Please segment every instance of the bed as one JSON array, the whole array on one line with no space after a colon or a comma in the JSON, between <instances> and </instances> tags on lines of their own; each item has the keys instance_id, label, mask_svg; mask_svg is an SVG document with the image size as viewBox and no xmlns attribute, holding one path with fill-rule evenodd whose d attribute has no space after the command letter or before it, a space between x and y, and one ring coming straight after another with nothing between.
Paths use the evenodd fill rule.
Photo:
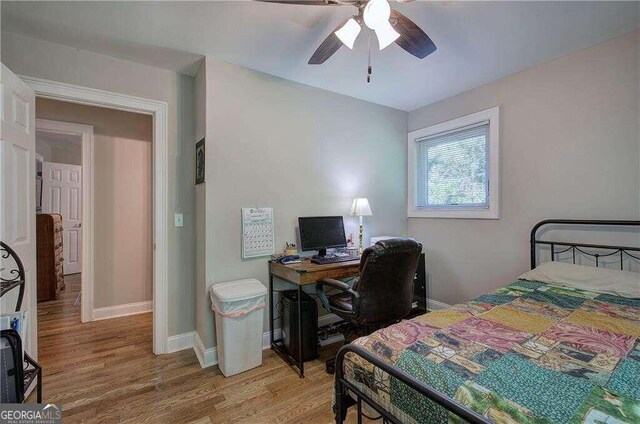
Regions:
<instances>
[{"instance_id":1,"label":"bed","mask_svg":"<svg viewBox=\"0 0 640 424\"><path fill-rule=\"evenodd\" d=\"M386 422L403 423L604 423L609 424L640 423L640 274L624 271L624 265L640 260L640 247L634 247L542 240L536 235L544 226L608 226L615 229L640 228L640 221L595 221L547 220L536 225L531 232L531 271L524 274L514 283L445 310L433 312L384 328L343 347L336 360L336 422L342 423L347 409L353 405L357 408L358 423L363 417L363 403ZM591 259L596 268L575 265L576 259L585 256ZM551 261L536 267L540 250L547 250ZM606 262L612 263L618 258L620 271L599 268ZM557 260L568 259L568 264Z\"/></svg>"}]
</instances>

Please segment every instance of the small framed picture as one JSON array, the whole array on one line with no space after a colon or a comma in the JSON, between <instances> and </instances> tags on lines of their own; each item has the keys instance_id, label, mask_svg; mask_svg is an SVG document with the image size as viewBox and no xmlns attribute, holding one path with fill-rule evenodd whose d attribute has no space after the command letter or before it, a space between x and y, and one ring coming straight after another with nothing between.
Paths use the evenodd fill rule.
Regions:
<instances>
[{"instance_id":1,"label":"small framed picture","mask_svg":"<svg viewBox=\"0 0 640 424\"><path fill-rule=\"evenodd\" d=\"M205 182L205 138L204 138L197 142L195 152L196 167L195 168L195 184L197 185Z\"/></svg>"}]
</instances>

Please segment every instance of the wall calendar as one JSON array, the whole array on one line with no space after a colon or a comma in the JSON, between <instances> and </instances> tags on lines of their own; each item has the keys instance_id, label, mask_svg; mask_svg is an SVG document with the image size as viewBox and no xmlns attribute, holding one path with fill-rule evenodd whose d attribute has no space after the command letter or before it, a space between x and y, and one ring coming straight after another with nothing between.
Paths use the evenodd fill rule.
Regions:
<instances>
[{"instance_id":1,"label":"wall calendar","mask_svg":"<svg viewBox=\"0 0 640 424\"><path fill-rule=\"evenodd\" d=\"M271 255L275 252L273 208L242 208L242 258L250 258Z\"/></svg>"}]
</instances>

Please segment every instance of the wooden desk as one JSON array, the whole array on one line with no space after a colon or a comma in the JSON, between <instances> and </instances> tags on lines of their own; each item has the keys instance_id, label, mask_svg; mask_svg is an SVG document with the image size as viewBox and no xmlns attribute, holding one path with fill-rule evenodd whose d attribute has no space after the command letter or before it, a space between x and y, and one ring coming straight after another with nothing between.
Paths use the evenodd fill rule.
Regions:
<instances>
[{"instance_id":1,"label":"wooden desk","mask_svg":"<svg viewBox=\"0 0 640 424\"><path fill-rule=\"evenodd\" d=\"M284 347L284 342L282 338L274 340L274 321L279 318L274 318L273 286L275 277L294 286L297 290L298 342L298 358L302 359L302 310L301 303L303 288L308 285L312 285L323 278L343 279L359 275L360 260L328 264L314 264L308 259L304 259L301 263L288 265L284 265L276 261L269 262L269 316L271 348L292 366L297 367L300 378L304 377L304 361L295 359ZM425 264L425 254L421 253L414 281L414 306L410 316L416 316L427 312L427 286Z\"/></svg>"},{"instance_id":2,"label":"wooden desk","mask_svg":"<svg viewBox=\"0 0 640 424\"><path fill-rule=\"evenodd\" d=\"M298 369L299 377L304 378L303 342L302 325L302 295L304 286L313 284L323 278L339 279L358 276L360 260L327 264L314 264L308 259L304 259L301 263L285 265L275 261L269 261L269 308L270 340L271 348L287 362ZM297 290L297 302L298 355L296 360L284 347L284 339L275 340L274 331L274 317L273 283L276 278L295 286Z\"/></svg>"},{"instance_id":3,"label":"wooden desk","mask_svg":"<svg viewBox=\"0 0 640 424\"><path fill-rule=\"evenodd\" d=\"M296 264L286 265L273 261L269 263L270 274L288 282L298 285L304 285L313 284L323 278L328 278L339 279L357 276L359 273L360 260L328 264L314 264L309 259L305 259L300 263Z\"/></svg>"}]
</instances>

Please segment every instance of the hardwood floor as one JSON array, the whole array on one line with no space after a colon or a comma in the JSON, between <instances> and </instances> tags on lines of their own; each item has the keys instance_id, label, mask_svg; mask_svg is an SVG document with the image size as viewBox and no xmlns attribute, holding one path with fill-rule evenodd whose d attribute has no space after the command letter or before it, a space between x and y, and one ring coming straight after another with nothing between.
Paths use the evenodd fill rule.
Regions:
<instances>
[{"instance_id":1,"label":"hardwood floor","mask_svg":"<svg viewBox=\"0 0 640 424\"><path fill-rule=\"evenodd\" d=\"M266 349L262 366L226 379L216 366L202 370L192 349L166 355L156 356L152 353L152 317L150 313L80 324L80 305L74 304L80 290L80 275L67 277L67 286L58 300L38 304L39 361L43 368L43 384L44 402L62 404L64 423L82 422L111 423L118 422L201 423L333 423L331 408L333 377L325 373L323 360L305 363L306 378L302 379L273 352ZM351 411L348 422L356 422L355 415ZM33 394L28 401L36 402Z\"/></svg>"}]
</instances>

